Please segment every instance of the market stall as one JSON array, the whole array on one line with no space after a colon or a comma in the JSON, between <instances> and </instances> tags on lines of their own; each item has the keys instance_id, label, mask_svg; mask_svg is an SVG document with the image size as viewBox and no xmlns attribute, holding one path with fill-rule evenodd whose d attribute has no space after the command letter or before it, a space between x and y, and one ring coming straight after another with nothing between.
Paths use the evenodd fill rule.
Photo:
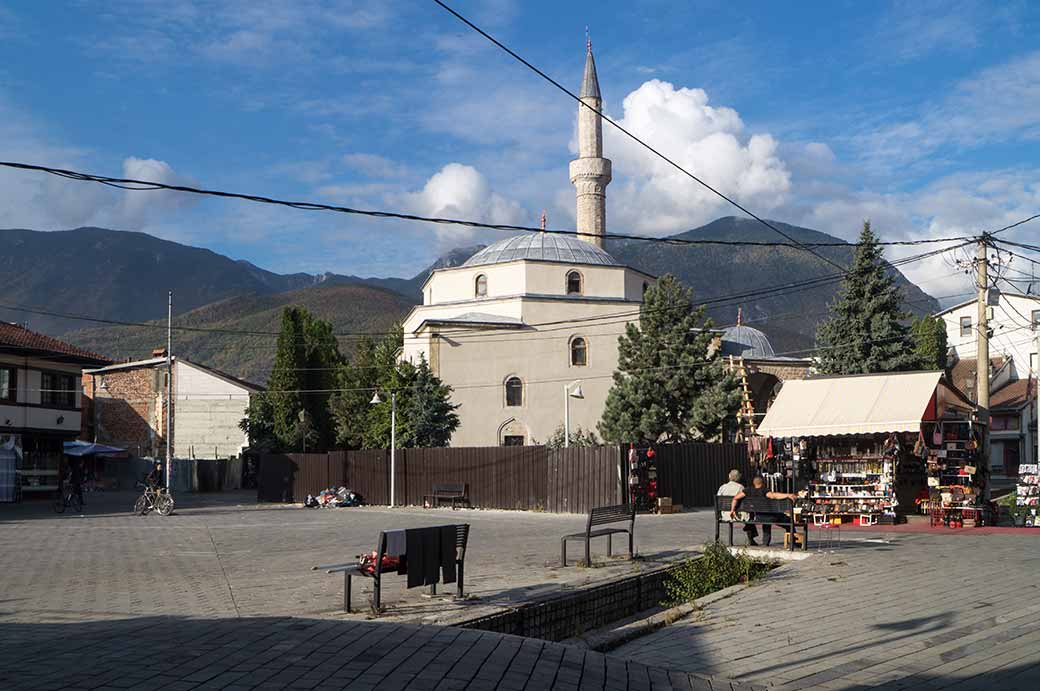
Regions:
<instances>
[{"instance_id":1,"label":"market stall","mask_svg":"<svg viewBox=\"0 0 1040 691\"><path fill-rule=\"evenodd\" d=\"M972 417L973 404L947 382L941 372L909 372L862 375L816 377L786 382L759 428L761 438L749 446L753 460L783 491L805 491L797 509L803 520L821 524L854 522L863 525L898 522L913 511L918 496L929 496L928 510L942 521L948 513L964 513L964 506L982 503L985 477L972 463L981 435ZM935 505L928 487L934 488ZM951 490L955 481L961 491Z\"/></svg>"}]
</instances>

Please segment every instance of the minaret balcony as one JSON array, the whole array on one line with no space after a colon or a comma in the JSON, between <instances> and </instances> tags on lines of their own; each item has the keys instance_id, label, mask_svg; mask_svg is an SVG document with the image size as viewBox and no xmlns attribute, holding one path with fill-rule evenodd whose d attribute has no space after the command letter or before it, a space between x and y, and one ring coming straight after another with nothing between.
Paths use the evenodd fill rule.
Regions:
<instances>
[{"instance_id":1,"label":"minaret balcony","mask_svg":"<svg viewBox=\"0 0 1040 691\"><path fill-rule=\"evenodd\" d=\"M571 161L569 166L570 178L571 182L575 183L580 180L596 179L601 185L605 186L612 180L612 171L611 160L604 158L580 158Z\"/></svg>"}]
</instances>

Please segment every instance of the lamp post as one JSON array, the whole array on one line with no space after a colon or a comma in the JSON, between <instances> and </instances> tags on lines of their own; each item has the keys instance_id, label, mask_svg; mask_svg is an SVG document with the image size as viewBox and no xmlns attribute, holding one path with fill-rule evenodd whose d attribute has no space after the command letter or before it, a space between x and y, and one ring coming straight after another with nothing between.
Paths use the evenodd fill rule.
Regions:
<instances>
[{"instance_id":1,"label":"lamp post","mask_svg":"<svg viewBox=\"0 0 1040 691\"><path fill-rule=\"evenodd\" d=\"M391 391L391 435L390 458L390 496L389 503L391 507L395 507L395 458L396 436L396 393ZM383 403L376 389L370 404L377 405Z\"/></svg>"},{"instance_id":2,"label":"lamp post","mask_svg":"<svg viewBox=\"0 0 1040 691\"><path fill-rule=\"evenodd\" d=\"M569 447L570 435L570 398L582 399L583 395L580 384L582 380L577 380L564 386L565 412L564 430L565 434L564 447Z\"/></svg>"}]
</instances>

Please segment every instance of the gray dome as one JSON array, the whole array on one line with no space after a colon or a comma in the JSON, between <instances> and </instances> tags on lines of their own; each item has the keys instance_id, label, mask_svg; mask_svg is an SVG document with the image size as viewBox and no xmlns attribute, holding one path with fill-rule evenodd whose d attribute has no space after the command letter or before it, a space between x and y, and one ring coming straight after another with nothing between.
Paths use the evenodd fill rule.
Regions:
<instances>
[{"instance_id":1,"label":"gray dome","mask_svg":"<svg viewBox=\"0 0 1040 691\"><path fill-rule=\"evenodd\" d=\"M590 243L573 236L544 233L530 233L500 240L477 252L465 262L462 266L475 266L502 263L521 259L547 261L575 264L586 264L619 266L618 262L604 250Z\"/></svg>"},{"instance_id":2,"label":"gray dome","mask_svg":"<svg viewBox=\"0 0 1040 691\"><path fill-rule=\"evenodd\" d=\"M752 359L759 358L775 358L775 353L766 335L761 331L752 327L739 324L725 329L722 338L721 351L723 355L730 355Z\"/></svg>"}]
</instances>

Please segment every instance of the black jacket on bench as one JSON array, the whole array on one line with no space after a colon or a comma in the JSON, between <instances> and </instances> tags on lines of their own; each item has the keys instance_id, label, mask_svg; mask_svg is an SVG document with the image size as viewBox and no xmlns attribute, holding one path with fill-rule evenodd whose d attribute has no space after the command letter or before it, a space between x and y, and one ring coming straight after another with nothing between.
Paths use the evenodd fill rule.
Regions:
<instances>
[{"instance_id":1,"label":"black jacket on bench","mask_svg":"<svg viewBox=\"0 0 1040 691\"><path fill-rule=\"evenodd\" d=\"M447 526L409 529L405 531L407 588L436 584L440 579L443 571L443 583L454 583L456 579L456 550L457 528L453 525Z\"/></svg>"}]
</instances>

